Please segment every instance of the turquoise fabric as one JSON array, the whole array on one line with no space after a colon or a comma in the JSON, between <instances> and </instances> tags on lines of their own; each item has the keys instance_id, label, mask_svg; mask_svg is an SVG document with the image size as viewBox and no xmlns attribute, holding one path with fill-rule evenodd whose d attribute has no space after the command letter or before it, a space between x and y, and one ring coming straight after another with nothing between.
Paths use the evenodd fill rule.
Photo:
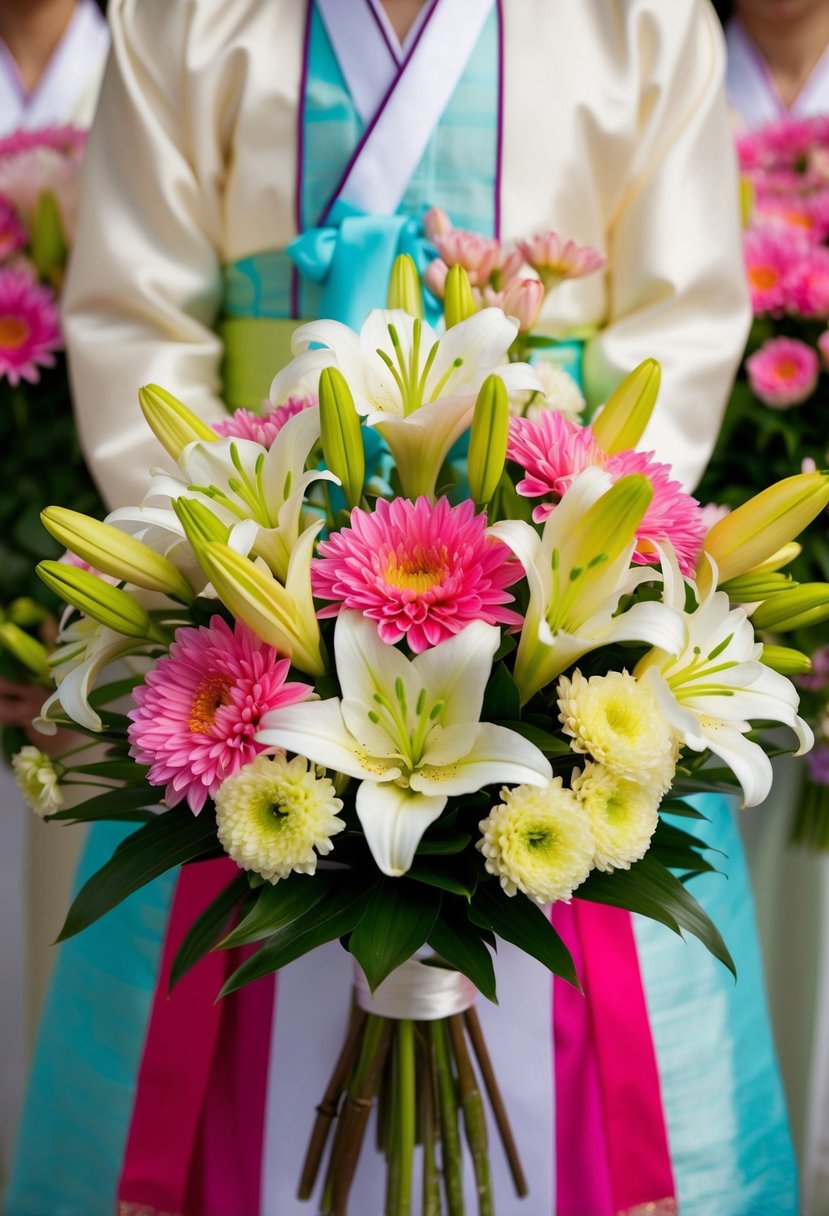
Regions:
<instances>
[{"instance_id":1,"label":"turquoise fabric","mask_svg":"<svg viewBox=\"0 0 829 1216\"><path fill-rule=\"evenodd\" d=\"M176 875L174 871L142 889L95 924L60 947L38 1037L13 1170L5 1201L4 1216L111 1216L132 1109L136 1081ZM77 889L109 859L118 844L135 829L135 825L92 824L76 879Z\"/></svg>"}]
</instances>

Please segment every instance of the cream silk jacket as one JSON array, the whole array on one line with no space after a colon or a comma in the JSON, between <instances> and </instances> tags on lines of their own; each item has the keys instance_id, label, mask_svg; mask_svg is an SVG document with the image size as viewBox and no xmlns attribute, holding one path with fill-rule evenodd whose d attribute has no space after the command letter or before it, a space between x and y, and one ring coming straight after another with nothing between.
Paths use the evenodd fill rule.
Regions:
<instances>
[{"instance_id":1,"label":"cream silk jacket","mask_svg":"<svg viewBox=\"0 0 829 1216\"><path fill-rule=\"evenodd\" d=\"M735 164L722 87L724 67L721 31L706 0L504 0L505 103L502 190L502 237L509 239L548 229L607 251L610 271L558 289L539 327L556 336L586 333L585 380L588 399L597 405L621 376L648 355L663 363L662 399L642 445L672 463L686 485L696 484L710 453L749 321L740 250ZM256 252L285 247L295 235L297 108L301 80L305 3L284 0L110 0L113 49L87 154L84 198L66 298L66 332L82 442L96 478L111 506L140 502L159 451L135 403L140 384L158 381L210 421L221 417L220 347L213 328L221 306L221 266Z\"/></svg>"}]
</instances>

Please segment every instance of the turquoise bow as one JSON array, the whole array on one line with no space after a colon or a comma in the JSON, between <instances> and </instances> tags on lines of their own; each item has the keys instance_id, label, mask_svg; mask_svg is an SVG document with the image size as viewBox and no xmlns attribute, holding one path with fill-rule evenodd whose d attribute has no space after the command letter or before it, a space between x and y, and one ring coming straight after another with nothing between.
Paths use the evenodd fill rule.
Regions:
<instances>
[{"instance_id":1,"label":"turquoise bow","mask_svg":"<svg viewBox=\"0 0 829 1216\"><path fill-rule=\"evenodd\" d=\"M421 216L370 215L361 212L339 199L330 211L325 225L307 230L294 239L286 250L304 278L324 286L320 312L323 317L338 320L358 330L371 309L385 306L389 279L395 257L402 253L411 254L421 275L436 252L424 236ZM431 314L428 319L435 321L440 314L431 297L427 294L425 306Z\"/></svg>"}]
</instances>

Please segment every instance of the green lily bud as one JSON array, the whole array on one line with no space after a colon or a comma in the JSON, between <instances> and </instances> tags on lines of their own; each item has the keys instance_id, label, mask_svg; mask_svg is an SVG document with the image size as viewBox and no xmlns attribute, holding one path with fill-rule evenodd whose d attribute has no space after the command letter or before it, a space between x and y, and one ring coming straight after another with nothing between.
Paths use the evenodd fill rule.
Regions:
<instances>
[{"instance_id":1,"label":"green lily bud","mask_svg":"<svg viewBox=\"0 0 829 1216\"><path fill-rule=\"evenodd\" d=\"M423 305L420 279L413 258L407 254L401 254L396 257L393 265L388 287L387 304L388 309L403 309L412 316L422 320L423 314Z\"/></svg>"},{"instance_id":2,"label":"green lily bud","mask_svg":"<svg viewBox=\"0 0 829 1216\"><path fill-rule=\"evenodd\" d=\"M751 571L743 575L738 576L720 585L719 589L727 593L732 603L739 604L761 602L775 595L788 593L797 585L791 576L776 572L763 574Z\"/></svg>"},{"instance_id":3,"label":"green lily bud","mask_svg":"<svg viewBox=\"0 0 829 1216\"><path fill-rule=\"evenodd\" d=\"M231 530L203 503L197 500L180 497L173 500L171 505L185 532L186 537L197 556L206 544L213 542L226 544Z\"/></svg>"},{"instance_id":4,"label":"green lily bud","mask_svg":"<svg viewBox=\"0 0 829 1216\"><path fill-rule=\"evenodd\" d=\"M126 636L165 643L169 641L168 635L154 623L145 609L130 593L112 586L90 572L57 561L47 560L39 563L36 569L39 576L47 586L66 602L102 625Z\"/></svg>"},{"instance_id":5,"label":"green lily bud","mask_svg":"<svg viewBox=\"0 0 829 1216\"><path fill-rule=\"evenodd\" d=\"M14 624L24 629L32 628L41 624L50 616L49 611L30 597L19 597L11 602L7 609L6 614L7 619Z\"/></svg>"},{"instance_id":6,"label":"green lily bud","mask_svg":"<svg viewBox=\"0 0 829 1216\"><path fill-rule=\"evenodd\" d=\"M504 469L509 431L509 405L506 387L499 376L491 374L485 380L479 392L472 419L468 456L468 479L472 499L479 504L487 504L495 491Z\"/></svg>"},{"instance_id":7,"label":"green lily bud","mask_svg":"<svg viewBox=\"0 0 829 1216\"><path fill-rule=\"evenodd\" d=\"M40 680L49 679L48 654L47 648L38 640L11 622L0 623L0 645L6 650L36 678Z\"/></svg>"},{"instance_id":8,"label":"green lily bud","mask_svg":"<svg viewBox=\"0 0 829 1216\"><path fill-rule=\"evenodd\" d=\"M329 470L339 478L348 506L352 508L358 505L362 496L365 476L365 464L361 425L350 389L342 373L337 368L325 368L320 375L318 394L319 400L321 440L325 462Z\"/></svg>"},{"instance_id":9,"label":"green lily bud","mask_svg":"<svg viewBox=\"0 0 829 1216\"><path fill-rule=\"evenodd\" d=\"M651 358L643 361L622 381L610 396L600 413L591 423L591 428L598 443L607 453L612 454L635 447L641 438L655 406L661 379L661 367L657 361Z\"/></svg>"},{"instance_id":10,"label":"green lily bud","mask_svg":"<svg viewBox=\"0 0 829 1216\"><path fill-rule=\"evenodd\" d=\"M787 677L793 677L807 674L811 671L812 665L811 659L800 651L792 648L772 645L764 645L761 658L762 662L773 670Z\"/></svg>"},{"instance_id":11,"label":"green lily bud","mask_svg":"<svg viewBox=\"0 0 829 1216\"><path fill-rule=\"evenodd\" d=\"M752 621L757 629L781 632L816 624L829 618L829 583L809 583L795 586L790 592L777 595L759 605L752 615Z\"/></svg>"},{"instance_id":12,"label":"green lily bud","mask_svg":"<svg viewBox=\"0 0 829 1216\"><path fill-rule=\"evenodd\" d=\"M746 175L741 175L739 183L740 191L740 206L741 224L744 229L749 227L755 206L756 198L756 193L754 184L751 178Z\"/></svg>"},{"instance_id":13,"label":"green lily bud","mask_svg":"<svg viewBox=\"0 0 829 1216\"><path fill-rule=\"evenodd\" d=\"M41 512L41 520L51 535L72 552L102 573L145 589L167 595L185 603L192 603L194 596L192 588L173 563L144 543L111 525L69 509L53 506Z\"/></svg>"},{"instance_id":14,"label":"green lily bud","mask_svg":"<svg viewBox=\"0 0 829 1216\"><path fill-rule=\"evenodd\" d=\"M444 299L444 312L446 328L450 328L473 315L477 311L468 275L465 269L459 265L451 265L448 271L445 284Z\"/></svg>"},{"instance_id":15,"label":"green lily bud","mask_svg":"<svg viewBox=\"0 0 829 1216\"><path fill-rule=\"evenodd\" d=\"M41 278L47 279L57 289L61 284L68 251L60 211L53 191L47 190L38 195L32 219L30 234L31 257Z\"/></svg>"},{"instance_id":16,"label":"green lily bud","mask_svg":"<svg viewBox=\"0 0 829 1216\"><path fill-rule=\"evenodd\" d=\"M172 394L157 385L151 384L139 389L139 403L145 418L153 433L171 457L177 462L184 448L193 441L212 442L219 440L218 434Z\"/></svg>"}]
</instances>

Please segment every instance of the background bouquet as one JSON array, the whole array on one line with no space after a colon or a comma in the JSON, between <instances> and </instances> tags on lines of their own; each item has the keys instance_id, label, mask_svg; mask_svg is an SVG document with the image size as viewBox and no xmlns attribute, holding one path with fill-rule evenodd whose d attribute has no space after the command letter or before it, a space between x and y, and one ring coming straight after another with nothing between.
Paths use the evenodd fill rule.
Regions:
<instances>
[{"instance_id":1,"label":"background bouquet","mask_svg":"<svg viewBox=\"0 0 829 1216\"><path fill-rule=\"evenodd\" d=\"M745 267L755 316L744 358L709 469L698 491L701 499L731 507L775 478L825 465L827 456L826 405L829 392L829 329L829 119L782 120L757 131L739 134L737 145L745 187ZM794 839L829 848L829 693L825 625L829 610L824 581L829 575L829 535L824 514L803 537L801 553L792 561L790 574L768 572L762 589L769 603L753 616L756 624L769 635L792 631L798 647L815 659L812 675L802 679L806 716L818 735L818 743L802 767L804 784L793 826ZM793 578L803 584L794 599L773 600L776 590L793 591Z\"/></svg>"},{"instance_id":2,"label":"background bouquet","mask_svg":"<svg viewBox=\"0 0 829 1216\"><path fill-rule=\"evenodd\" d=\"M445 332L423 322L415 266L404 258L395 266L388 309L372 311L359 333L322 319L297 330L294 360L275 378L268 418L237 414L216 433L161 387L139 394L144 415L175 467L155 472L143 506L114 511L105 522L55 506L42 513L47 527L86 567L42 561L40 577L69 604L52 667L58 687L44 708L44 729L68 720L109 748L103 761L31 759L20 780L51 811L65 782L121 782L52 818L133 820L140 826L78 893L61 936L75 934L169 867L227 853L241 871L192 925L173 964L173 983L210 949L248 948L222 995L338 938L357 967L352 1021L313 1129L298 1193L310 1197L336 1117L323 1183L322 1210L343 1214L372 1099L379 1091L380 1139L388 1158L388 1213L410 1212L416 1141L422 1145L422 1212L462 1210L459 1111L473 1158L480 1212L493 1208L480 1083L489 1094L519 1193L524 1179L474 1012L475 992L496 1000L492 950L501 937L577 984L573 961L549 920L548 905L573 895L635 911L696 935L729 967L729 951L685 881L713 868L698 837L682 827L698 815L678 794L739 786L749 804L766 796L772 769L751 722L784 723L806 750L812 739L785 671L805 666L796 652L763 648L735 589L785 559L785 545L829 500L829 477L817 472L787 479L707 529L700 507L649 454L634 450L655 404L660 369L650 360L631 373L589 428L544 405L546 386L524 361L519 320L474 295L466 269L455 263L444 276ZM107 683L107 668L126 657L141 674Z\"/></svg>"}]
</instances>

